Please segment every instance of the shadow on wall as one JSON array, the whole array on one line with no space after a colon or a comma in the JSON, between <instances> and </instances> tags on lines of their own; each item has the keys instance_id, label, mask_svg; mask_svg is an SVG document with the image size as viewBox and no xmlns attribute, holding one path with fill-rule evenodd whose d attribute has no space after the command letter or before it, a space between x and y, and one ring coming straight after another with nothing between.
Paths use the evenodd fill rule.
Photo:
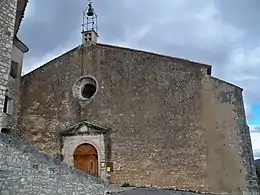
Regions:
<instances>
[{"instance_id":1,"label":"shadow on wall","mask_svg":"<svg viewBox=\"0 0 260 195\"><path fill-rule=\"evenodd\" d=\"M11 133L10 129L6 128L2 128L1 131L3 133L7 135L9 135Z\"/></svg>"},{"instance_id":2,"label":"shadow on wall","mask_svg":"<svg viewBox=\"0 0 260 195\"><path fill-rule=\"evenodd\" d=\"M260 184L260 159L256 160L255 161L256 170L258 182L259 186Z\"/></svg>"}]
</instances>

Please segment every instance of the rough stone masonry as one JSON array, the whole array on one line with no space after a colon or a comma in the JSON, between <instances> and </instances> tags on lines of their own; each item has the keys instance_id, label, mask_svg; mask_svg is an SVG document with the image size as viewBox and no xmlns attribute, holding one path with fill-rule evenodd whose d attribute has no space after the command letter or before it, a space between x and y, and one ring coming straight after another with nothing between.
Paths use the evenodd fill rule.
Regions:
<instances>
[{"instance_id":1,"label":"rough stone masonry","mask_svg":"<svg viewBox=\"0 0 260 195\"><path fill-rule=\"evenodd\" d=\"M209 66L166 56L101 44L85 48L80 46L70 51L22 77L21 91L20 124L23 140L52 156L59 157L65 162L73 165L74 158L73 154L77 146L86 143L92 144L105 158L105 162L113 162L113 170L110 174L109 183L120 185L127 183L133 186L149 186L167 188L178 188L206 192L224 192L237 195L249 191L253 191L257 184L253 163L253 158L249 130L246 124L242 92L241 88L212 77ZM82 88L77 88L82 78L95 82L96 92L84 107L79 96ZM73 132L65 137L64 132Z\"/></svg>"},{"instance_id":2,"label":"rough stone masonry","mask_svg":"<svg viewBox=\"0 0 260 195\"><path fill-rule=\"evenodd\" d=\"M105 190L105 186L103 181L80 171L49 156L33 148L26 145L21 142L1 133L0 134L0 195L7 195L11 194L27 195L29 194L34 195L54 194L71 195L103 195Z\"/></svg>"},{"instance_id":3,"label":"rough stone masonry","mask_svg":"<svg viewBox=\"0 0 260 195\"><path fill-rule=\"evenodd\" d=\"M1 0L0 3L0 111L1 109L0 116L0 126L2 127L2 113L4 105L6 88L8 79L8 75L11 64L12 45L13 41L14 32L15 24L15 20L17 5L17 0Z\"/></svg>"}]
</instances>

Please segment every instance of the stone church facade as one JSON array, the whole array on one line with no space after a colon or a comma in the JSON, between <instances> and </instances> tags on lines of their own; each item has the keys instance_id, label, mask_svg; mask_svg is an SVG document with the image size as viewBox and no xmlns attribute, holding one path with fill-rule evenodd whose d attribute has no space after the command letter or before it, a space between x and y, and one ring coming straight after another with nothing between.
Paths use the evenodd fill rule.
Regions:
<instances>
[{"instance_id":1,"label":"stone church facade","mask_svg":"<svg viewBox=\"0 0 260 195\"><path fill-rule=\"evenodd\" d=\"M20 90L21 96L18 124L19 128L12 132L19 132L20 137L37 148L82 170L100 177L106 168L110 173L109 182L120 185L125 183L137 186L175 187L194 190L214 192L240 192L256 185L255 174L249 130L246 121L241 88L220 80L211 76L211 67L206 65L161 55L101 44L87 46L79 46L22 77ZM91 157L83 157L86 151L91 152Z\"/></svg>"},{"instance_id":2,"label":"stone church facade","mask_svg":"<svg viewBox=\"0 0 260 195\"><path fill-rule=\"evenodd\" d=\"M3 120L2 131L19 138L38 149L71 165L82 171L109 181L109 183L119 185L127 184L135 186L149 186L167 188L177 188L198 191L233 194L242 194L256 189L257 185L249 129L246 123L242 92L241 88L211 76L211 66L172 57L114 46L101 44L94 44L88 45L82 44L44 65L21 77L21 71L17 71L16 84L10 86L10 91L14 91L12 110Z\"/></svg>"}]
</instances>

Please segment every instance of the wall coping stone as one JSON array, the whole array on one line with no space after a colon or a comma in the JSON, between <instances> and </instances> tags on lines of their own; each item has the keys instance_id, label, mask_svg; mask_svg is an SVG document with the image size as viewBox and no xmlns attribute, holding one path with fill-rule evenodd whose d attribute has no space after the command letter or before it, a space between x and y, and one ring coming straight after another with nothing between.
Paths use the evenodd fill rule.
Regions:
<instances>
[{"instance_id":1,"label":"wall coping stone","mask_svg":"<svg viewBox=\"0 0 260 195\"><path fill-rule=\"evenodd\" d=\"M24 153L32 153L37 157L44 159L46 162L53 163L53 164L70 171L71 172L83 177L85 177L93 181L98 184L104 184L105 186L105 182L102 180L90 175L83 172L73 167L72 166L62 162L59 160L46 154L46 153L40 151L35 148L32 147L25 144L21 141L13 138L3 133L0 133L0 144L3 143L12 147L14 147L18 150L23 152Z\"/></svg>"}]
</instances>

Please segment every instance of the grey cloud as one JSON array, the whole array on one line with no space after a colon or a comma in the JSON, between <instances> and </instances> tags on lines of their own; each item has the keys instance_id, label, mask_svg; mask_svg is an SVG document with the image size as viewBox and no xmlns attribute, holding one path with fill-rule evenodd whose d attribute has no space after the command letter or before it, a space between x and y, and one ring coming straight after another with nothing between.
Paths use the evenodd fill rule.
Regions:
<instances>
[{"instance_id":1,"label":"grey cloud","mask_svg":"<svg viewBox=\"0 0 260 195\"><path fill-rule=\"evenodd\" d=\"M82 17L77 10L77 5L68 0L59 1L45 0L41 0L37 1L30 1L29 4L33 4L34 11L35 15L31 18L24 18L21 29L20 34L21 39L29 46L30 50L30 55L35 57L39 57L57 48L62 46L66 41L70 39L72 35L71 33L79 26L78 22Z\"/></svg>"},{"instance_id":2,"label":"grey cloud","mask_svg":"<svg viewBox=\"0 0 260 195\"><path fill-rule=\"evenodd\" d=\"M258 132L260 132L260 126L257 126L253 128L252 127L251 132L257 133ZM259 141L260 141L260 140L259 139ZM260 151L260 150L259 149L259 151Z\"/></svg>"},{"instance_id":3,"label":"grey cloud","mask_svg":"<svg viewBox=\"0 0 260 195\"><path fill-rule=\"evenodd\" d=\"M147 35L138 43L138 47L147 47L153 50L170 55L188 59L201 62L206 63L213 65L213 71L217 71L217 67L215 70L215 65L219 65L223 64L225 60L228 56L228 52L230 48L229 46L225 47L225 45L215 48L210 45L214 45L214 41L210 43L206 41L200 43L206 45L198 48L197 44L194 44L193 38L192 29L186 28L185 26L181 26L175 25L176 30L172 31L168 36L163 36L160 40L162 44L158 49L158 44L153 44L150 40L157 40L159 35L164 31L160 31L160 27L156 32L158 33L151 33ZM171 36L173 40L168 40ZM180 43L179 38L183 39ZM176 38L176 43L174 40Z\"/></svg>"},{"instance_id":4,"label":"grey cloud","mask_svg":"<svg viewBox=\"0 0 260 195\"><path fill-rule=\"evenodd\" d=\"M214 3L204 3L213 1L202 0L195 3L183 0L180 6L174 1L166 1L162 4L154 0L148 1L130 1L126 0L116 1L109 0L107 1L94 1L96 9L100 16L99 19L101 39L107 42L123 42L127 40L131 43L131 37L137 33L143 26L152 26L151 30L143 36L144 40L140 40L138 44L132 44L133 47L151 47L157 50L165 52L164 47L173 51L165 51L173 55L178 51L177 56L181 56L220 65L233 47L228 39L218 45L219 40L214 37L207 37L207 33L212 26L208 26L200 22L204 18L195 17L199 12L210 10ZM87 0L79 0L75 1L65 0L40 0L36 1L31 1L35 7L35 16L29 19L24 19L20 35L31 48L31 55L36 56L40 56L58 47L62 47L63 43L74 36L81 36L76 31L79 30L82 17L81 12L87 4ZM220 13L211 17L225 16L228 15L222 5L218 6ZM216 5L221 5L227 1L222 0ZM161 20L161 24L156 24ZM219 29L221 33L224 29ZM200 49L200 45L205 46ZM198 38L201 33L202 37ZM209 52L205 54L202 52Z\"/></svg>"},{"instance_id":5,"label":"grey cloud","mask_svg":"<svg viewBox=\"0 0 260 195\"><path fill-rule=\"evenodd\" d=\"M245 0L231 0L227 1L221 0L216 0L216 5L221 15L222 22L226 24L232 26L244 34L236 44L236 47L232 50L230 50L230 54L237 50L243 49L244 59L238 58L238 54L236 52L234 57L232 57L232 61L227 61L226 67L231 67L236 59L238 61L235 63L241 65L231 68L227 68L226 71L231 73L229 75L233 75L230 80L237 84L245 89L245 96L248 101L255 101L260 102L260 93L255 89L258 89L258 83L260 82L260 78L259 74L260 70L259 64L260 60L259 61L260 52L259 47L260 39L259 35L260 29L260 24L259 22L260 14L259 10L260 6L260 2L257 0L243 1ZM244 76L248 76L245 79Z\"/></svg>"},{"instance_id":6,"label":"grey cloud","mask_svg":"<svg viewBox=\"0 0 260 195\"><path fill-rule=\"evenodd\" d=\"M30 50L29 57L39 58L58 49L63 47L65 43L71 40L80 40L80 36L83 10L87 7L87 0L81 0L74 1L66 0L39 0L37 1L30 1L28 6L32 7L34 14L32 17L24 18L19 35L24 42L29 46ZM95 1L98 13L102 13L102 20L99 21L102 28L103 39L112 41L112 42L122 38L125 33L120 21L122 15L124 10L121 9L122 5L119 0L117 3L110 3L114 1Z\"/></svg>"},{"instance_id":7,"label":"grey cloud","mask_svg":"<svg viewBox=\"0 0 260 195\"><path fill-rule=\"evenodd\" d=\"M255 149L254 152L254 158L256 159L260 159L260 149Z\"/></svg>"},{"instance_id":8,"label":"grey cloud","mask_svg":"<svg viewBox=\"0 0 260 195\"><path fill-rule=\"evenodd\" d=\"M117 1L107 0L109 1L94 1L96 10L99 14L99 21L101 40L105 42L129 42L130 46L135 47L139 47L150 48L154 51L166 53L179 57L189 58L189 59L217 65L222 65L233 45L227 40L219 45L218 40L211 40L215 38L207 37L208 28L212 28L200 22L201 17L193 17L202 11L207 12L214 4L203 1L193 3L185 0L180 3L174 3L174 1L167 1L163 4L155 0L149 1L129 1L125 0ZM46 52L50 52L63 45L63 44L74 36L79 37L80 25L82 18L82 11L86 5L87 1L83 0L78 0L77 2L66 0L58 0L54 1L50 0L40 1L29 3L34 3L35 11L35 16L27 20L25 18L21 32L21 36L29 46L31 50L30 55L35 57L44 55ZM145 27L151 28L150 31L143 35L137 43L132 37Z\"/></svg>"},{"instance_id":9,"label":"grey cloud","mask_svg":"<svg viewBox=\"0 0 260 195\"><path fill-rule=\"evenodd\" d=\"M228 23L238 28L242 29L246 32L248 36L253 36L259 40L260 23L259 22L260 14L259 10L260 6L260 2L257 0L252 0L248 1L242 0L231 0L227 1L221 0L216 0L216 4L221 14L223 21ZM249 39L247 43L247 44L251 43L251 44L255 42L251 39Z\"/></svg>"}]
</instances>

